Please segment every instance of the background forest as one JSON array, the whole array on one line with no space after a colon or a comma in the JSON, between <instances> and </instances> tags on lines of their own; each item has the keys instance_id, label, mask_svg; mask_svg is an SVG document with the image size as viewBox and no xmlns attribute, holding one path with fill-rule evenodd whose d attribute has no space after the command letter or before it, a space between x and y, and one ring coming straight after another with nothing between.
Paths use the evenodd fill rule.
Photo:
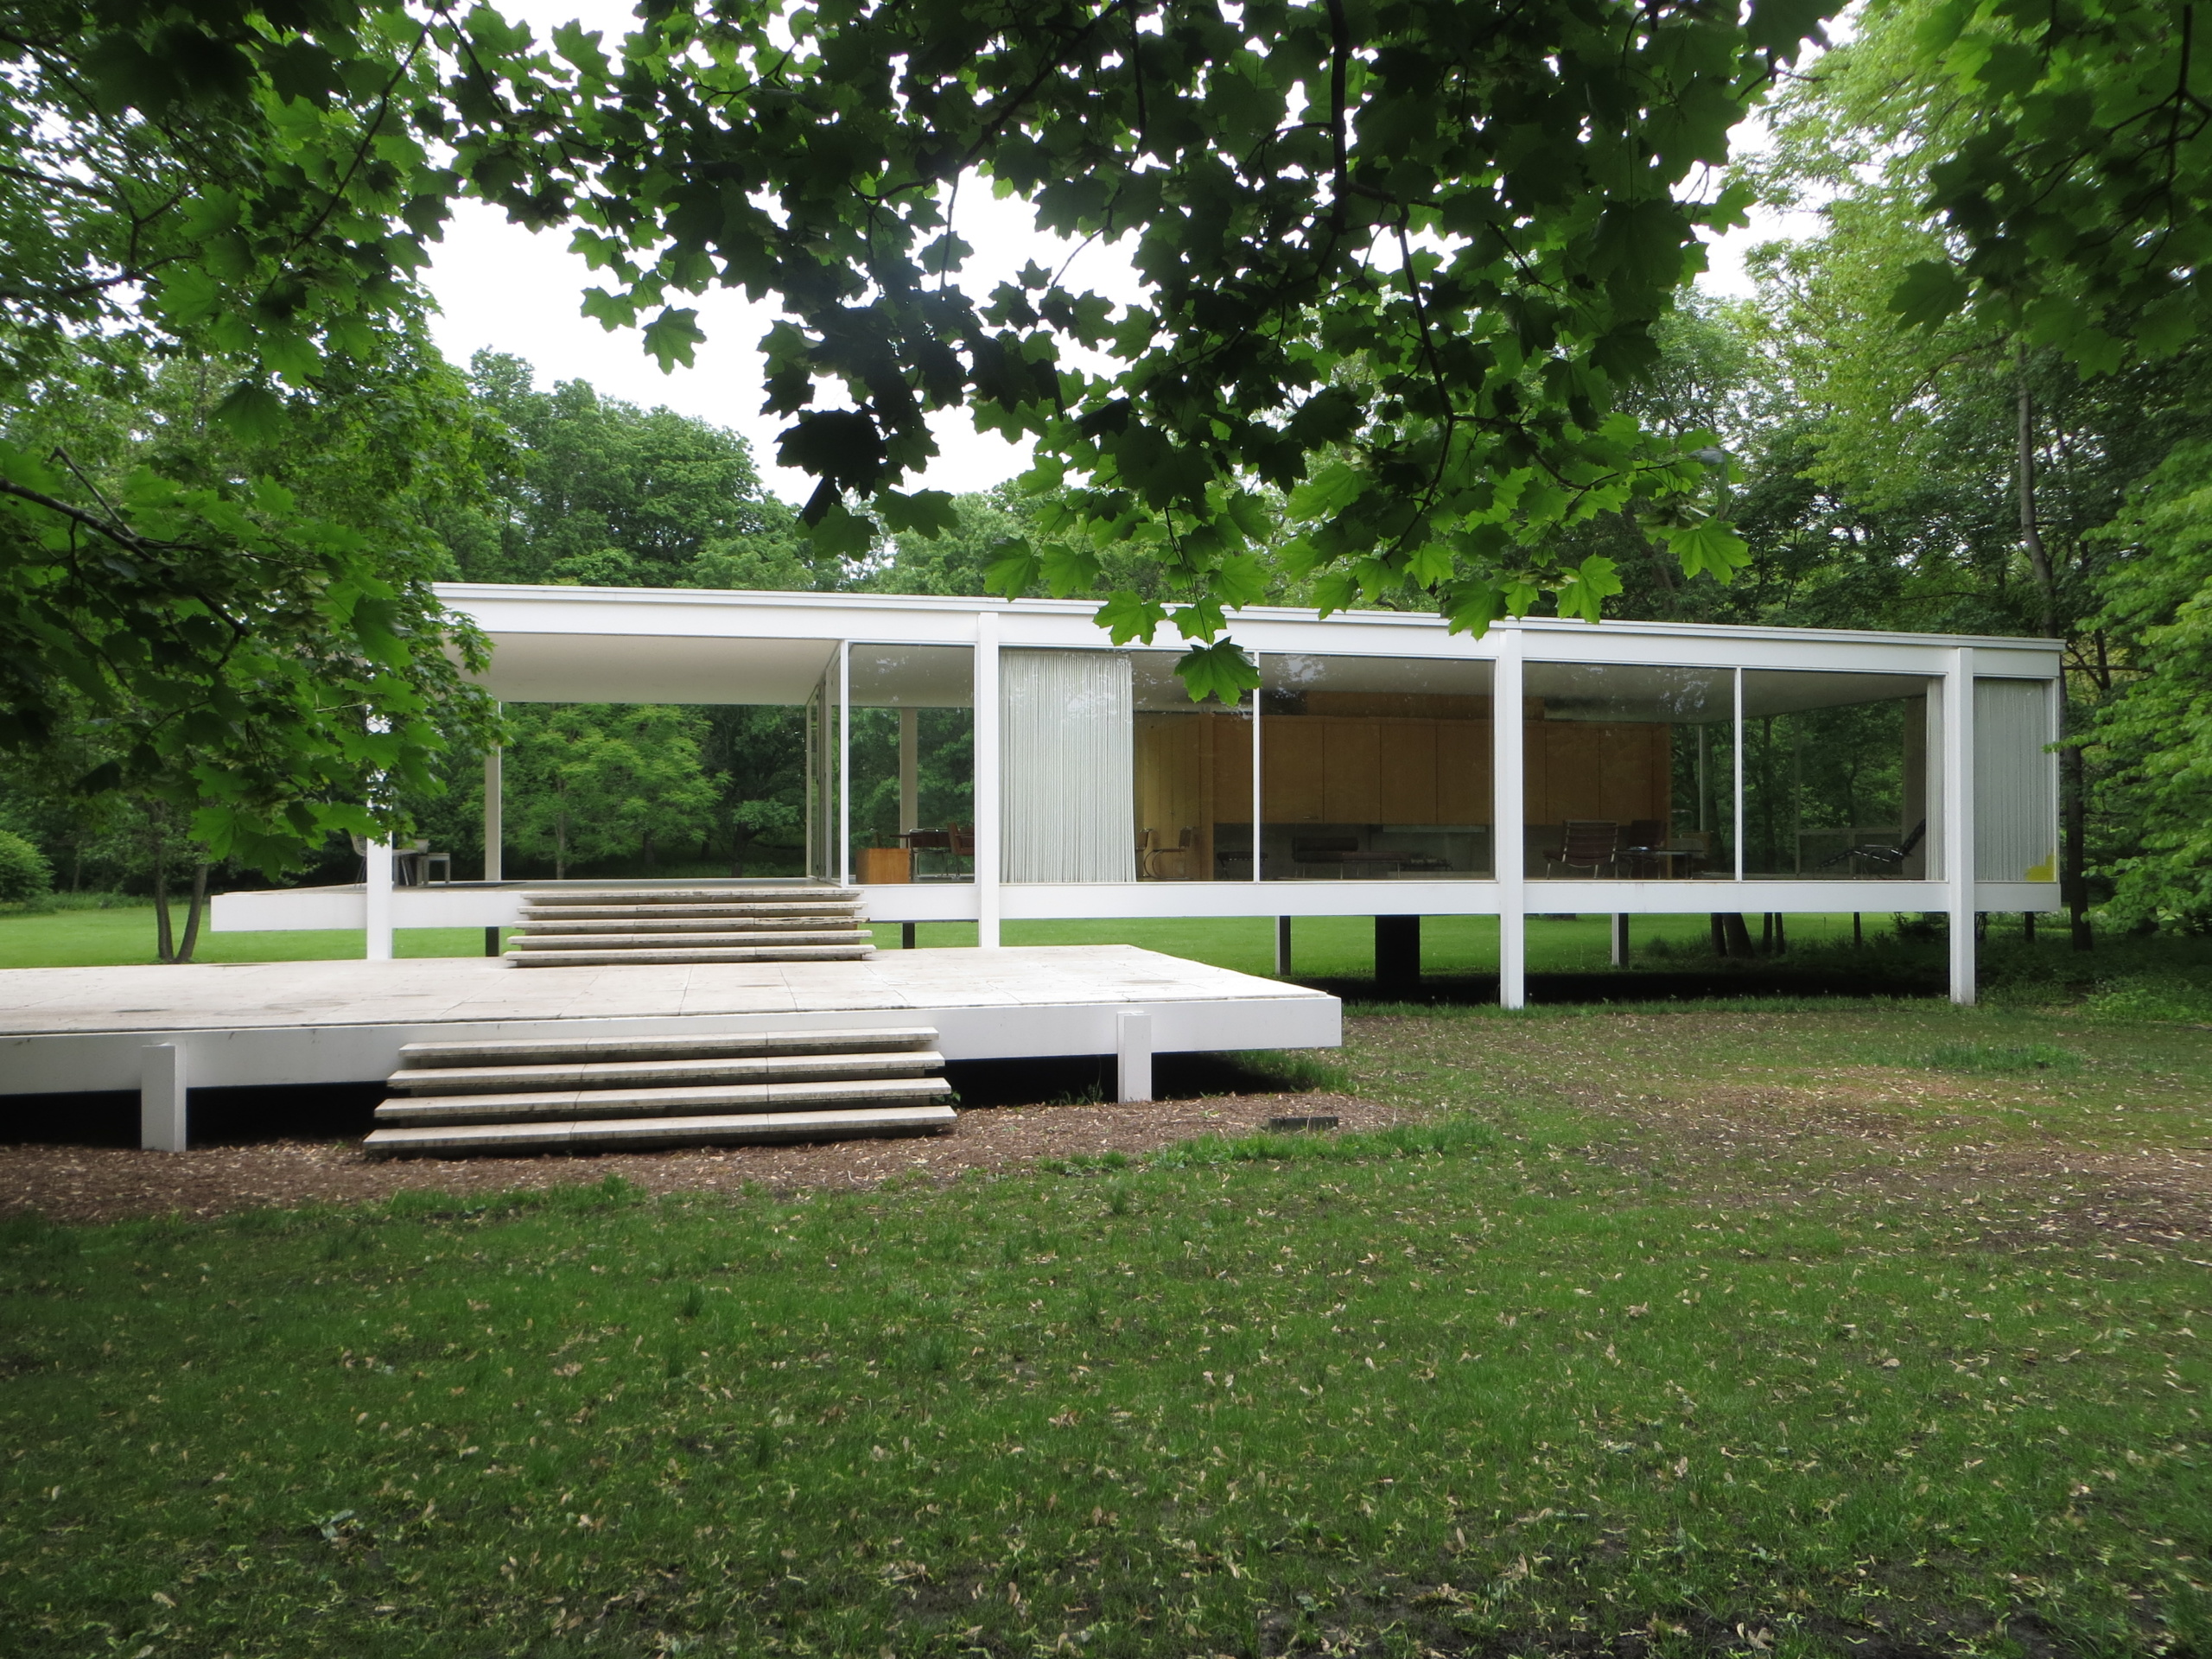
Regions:
<instances>
[{"instance_id":1,"label":"background forest","mask_svg":"<svg viewBox=\"0 0 2212 1659\"><path fill-rule=\"evenodd\" d=\"M1878 12L1769 106L1772 145L1737 173L1764 202L1820 211L1820 233L1758 251L1751 298L1724 301L1691 292L1658 329L1659 366L1630 402L1646 423L1671 435L1714 432L1732 461L1726 506L1751 554L1733 581L1686 576L1656 524L1632 506L1557 531L1562 558L1618 580L1609 616L2052 637L2065 642L2069 696L2063 876L2080 944L2097 912L2113 925L2201 930L2212 921L2206 840L2212 832L2212 411L2202 340L2095 360L1974 308L1901 315L1898 296L1945 247L1935 163L1956 148L1965 115L1916 55L1916 7ZM399 349L287 404L281 423L251 443L212 416L220 365L79 347L52 357L5 415L5 439L67 457L86 477L118 479L141 466L176 479L246 475L277 480L315 512L415 550L418 563L450 580L980 594L1007 538L1049 539L1056 518L1052 494L963 496L944 533L881 537L856 556L824 556L787 505L766 493L746 442L708 422L602 397L582 382L541 387L521 359L481 353L465 370L442 361L418 330ZM764 874L795 869L803 759L798 710L571 706L506 710L509 874ZM147 893L210 874L161 796L111 793L86 809L56 779L98 762L107 733L86 717L59 754L0 773L0 863L1 899L26 895L45 878L60 891ZM481 742L461 733L406 798L423 834L467 875L480 859ZM941 749L925 759L925 793L953 814L966 755ZM887 777L892 723L861 721L857 772ZM336 835L319 862L286 880L347 880L355 855ZM1264 560L1268 601L1311 602L1311 583ZM887 829L895 804L884 788L855 803L860 832ZM1143 593L1160 567L1132 549L1109 577ZM217 886L264 879L233 864L212 872Z\"/></svg>"}]
</instances>

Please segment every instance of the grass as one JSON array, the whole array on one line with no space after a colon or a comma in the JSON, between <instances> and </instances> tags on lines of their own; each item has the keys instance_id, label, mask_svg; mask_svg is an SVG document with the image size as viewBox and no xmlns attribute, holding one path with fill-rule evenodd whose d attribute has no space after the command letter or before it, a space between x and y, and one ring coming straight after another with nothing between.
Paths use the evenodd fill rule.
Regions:
<instances>
[{"instance_id":1,"label":"grass","mask_svg":"<svg viewBox=\"0 0 2212 1659\"><path fill-rule=\"evenodd\" d=\"M1354 1087L1421 1114L1385 1135L1221 1140L934 1189L648 1201L615 1180L490 1202L416 1195L374 1209L65 1229L20 1218L0 1230L0 1599L16 1654L1280 1654L2202 1655L2209 1652L2205 1215L2117 1175L2200 1142L2212 1036L2004 1010L1834 1003L1362 1016L1339 1065ZM2076 1056L2072 1070L1953 1067L1935 1057L2050 1047Z\"/></svg>"},{"instance_id":2,"label":"grass","mask_svg":"<svg viewBox=\"0 0 2212 1659\"><path fill-rule=\"evenodd\" d=\"M1133 944L1242 971L1273 976L1274 925L1271 918L1008 922L1001 935L1007 944ZM120 908L0 916L0 967L109 965L154 961L155 919L150 902ZM359 930L202 933L195 959L210 962L359 959L365 947ZM1359 977L1373 972L1373 926L1369 918L1301 918L1294 925L1294 969L1300 977ZM1424 969L1439 975L1497 971L1497 925L1494 917L1426 918L1423 931ZM1530 922L1530 961L1538 969L1604 969L1609 959L1608 918L1594 916L1564 921L1538 918ZM481 928L401 929L395 933L395 954L405 957L480 956ZM1707 938L1704 916L1637 918L1634 927L1639 945L1662 938L1686 950ZM918 928L918 942L926 949L975 944L973 923L927 923ZM1849 916L1792 918L1793 939L1849 938ZM901 929L893 923L872 929L878 949L898 949ZM181 929L183 909L173 906L173 917Z\"/></svg>"}]
</instances>

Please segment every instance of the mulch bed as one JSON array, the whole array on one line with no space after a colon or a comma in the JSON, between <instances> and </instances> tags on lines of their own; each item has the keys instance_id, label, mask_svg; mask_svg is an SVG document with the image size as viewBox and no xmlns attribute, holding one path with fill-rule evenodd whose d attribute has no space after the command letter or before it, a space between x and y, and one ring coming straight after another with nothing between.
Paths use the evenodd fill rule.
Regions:
<instances>
[{"instance_id":1,"label":"mulch bed","mask_svg":"<svg viewBox=\"0 0 2212 1659\"><path fill-rule=\"evenodd\" d=\"M752 1183L775 1191L869 1187L901 1175L947 1183L969 1170L1002 1170L1047 1160L1119 1152L1131 1156L1206 1135L1237 1135L1264 1128L1271 1116L1338 1116L1344 1131L1384 1128L1409 1116L1404 1110L1336 1094L1257 1094L1137 1103L1088 1103L964 1109L952 1132L929 1137L651 1153L380 1160L365 1158L356 1143L283 1141L196 1149L180 1154L53 1145L0 1145L0 1215L35 1211L55 1222L92 1223L174 1212L200 1218L245 1210L379 1201L408 1189L474 1195L594 1182L613 1173L650 1193L737 1191Z\"/></svg>"}]
</instances>

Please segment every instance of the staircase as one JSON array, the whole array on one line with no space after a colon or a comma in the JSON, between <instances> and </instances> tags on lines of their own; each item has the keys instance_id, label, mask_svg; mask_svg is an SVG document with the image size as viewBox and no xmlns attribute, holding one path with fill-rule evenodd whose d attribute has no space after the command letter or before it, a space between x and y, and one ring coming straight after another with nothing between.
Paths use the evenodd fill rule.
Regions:
<instances>
[{"instance_id":1,"label":"staircase","mask_svg":"<svg viewBox=\"0 0 2212 1659\"><path fill-rule=\"evenodd\" d=\"M944 1065L933 1028L911 1027L880 1030L730 1034L690 1037L410 1044L363 1148L373 1157L486 1153L526 1155L561 1150L641 1150L675 1147L829 1140L943 1132L956 1122L949 1084L934 1073Z\"/></svg>"},{"instance_id":2,"label":"staircase","mask_svg":"<svg viewBox=\"0 0 2212 1659\"><path fill-rule=\"evenodd\" d=\"M873 953L869 934L861 926L861 895L845 887L782 887L537 892L524 894L524 931L511 939L505 958L511 966L532 967L866 959Z\"/></svg>"}]
</instances>

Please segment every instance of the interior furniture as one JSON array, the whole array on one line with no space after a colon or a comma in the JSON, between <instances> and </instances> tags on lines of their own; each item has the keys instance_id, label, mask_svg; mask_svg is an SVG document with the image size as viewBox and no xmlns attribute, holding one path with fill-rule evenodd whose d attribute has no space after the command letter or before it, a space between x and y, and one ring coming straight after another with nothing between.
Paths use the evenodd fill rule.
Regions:
<instances>
[{"instance_id":1,"label":"interior furniture","mask_svg":"<svg viewBox=\"0 0 2212 1659\"><path fill-rule=\"evenodd\" d=\"M1571 873L1585 871L1592 875L1618 874L1617 855L1619 845L1620 825L1615 821L1569 819L1563 823L1560 853L1547 861L1547 875L1564 869Z\"/></svg>"},{"instance_id":2,"label":"interior furniture","mask_svg":"<svg viewBox=\"0 0 2212 1659\"><path fill-rule=\"evenodd\" d=\"M1919 846L1927 831L1927 819L1922 818L1899 843L1893 845L1872 844L1853 847L1822 861L1821 868L1849 860L1856 869L1859 861L1866 861L1893 871L1897 870Z\"/></svg>"}]
</instances>

